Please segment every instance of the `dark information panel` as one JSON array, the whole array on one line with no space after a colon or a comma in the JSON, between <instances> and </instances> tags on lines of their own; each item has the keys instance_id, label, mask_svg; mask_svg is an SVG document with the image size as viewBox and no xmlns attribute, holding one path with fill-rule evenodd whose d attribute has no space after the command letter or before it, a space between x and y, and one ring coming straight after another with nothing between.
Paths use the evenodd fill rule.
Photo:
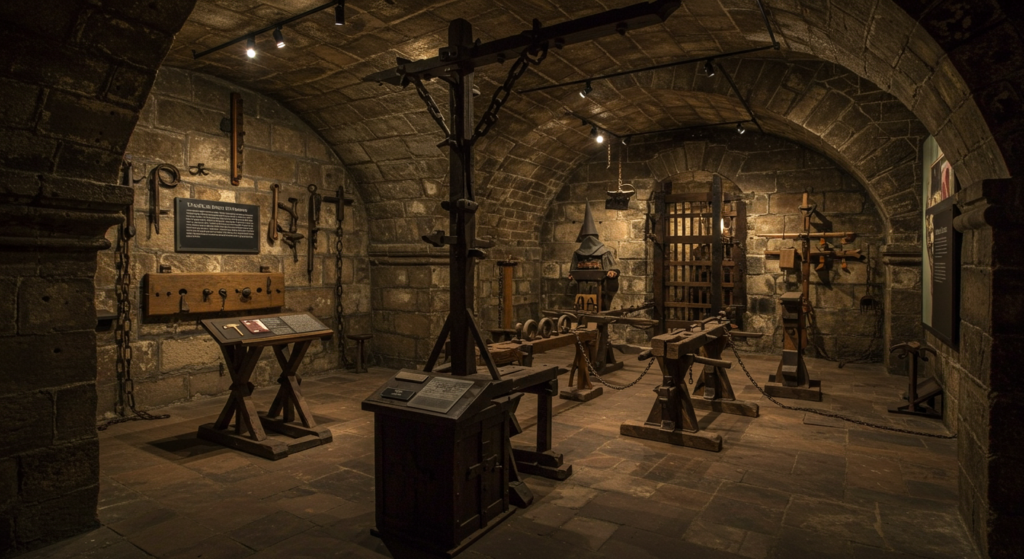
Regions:
<instances>
[{"instance_id":1,"label":"dark information panel","mask_svg":"<svg viewBox=\"0 0 1024 559\"><path fill-rule=\"evenodd\" d=\"M953 228L953 221L956 214L955 198L947 198L925 211L928 222L928 236L925 244L930 256L931 276L932 313L930 323L925 323L926 327L947 345L957 348L959 339L959 310L960 234Z\"/></svg>"},{"instance_id":2,"label":"dark information panel","mask_svg":"<svg viewBox=\"0 0 1024 559\"><path fill-rule=\"evenodd\" d=\"M175 198L175 251L180 252L240 253L258 254L260 250L259 227L260 221L259 206L215 201L183 198Z\"/></svg>"}]
</instances>

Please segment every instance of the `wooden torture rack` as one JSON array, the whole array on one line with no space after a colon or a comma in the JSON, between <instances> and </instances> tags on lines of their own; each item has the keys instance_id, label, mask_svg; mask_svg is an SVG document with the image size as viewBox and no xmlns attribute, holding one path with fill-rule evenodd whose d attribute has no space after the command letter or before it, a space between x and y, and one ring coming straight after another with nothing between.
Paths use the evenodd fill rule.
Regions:
<instances>
[{"instance_id":1,"label":"wooden torture rack","mask_svg":"<svg viewBox=\"0 0 1024 559\"><path fill-rule=\"evenodd\" d=\"M368 76L363 81L402 86L413 85L446 139L439 145L449 147L449 193L441 207L449 213L449 232L437 231L422 238L434 247L449 247L449 313L421 374L402 371L364 401L363 408L375 413L376 529L372 532L380 537L394 557L452 557L513 512L509 504L529 505L533 498L525 484L517 483L517 462L561 480L572 472L551 449L551 398L557 390L557 366L497 367L473 314L475 261L486 257L484 250L494 243L476 237L474 144L491 130L516 80L533 65L542 63L549 50L663 22L682 3L678 0L658 0L607 11L545 27L535 20L532 30L485 43L475 41L470 23L460 18L449 23L448 44L433 58L416 61L399 59L396 67ZM538 393L538 445L532 455L513 461L510 438L516 431L515 408L524 391ZM505 84L497 90L479 122L474 125L474 73L478 67L513 60ZM423 82L439 78L449 85L450 128ZM447 341L451 349L450 375L433 371ZM487 371L477 374L477 352ZM411 374L425 375L423 381L409 380Z\"/></svg>"},{"instance_id":2,"label":"wooden torture rack","mask_svg":"<svg viewBox=\"0 0 1024 559\"><path fill-rule=\"evenodd\" d=\"M718 412L754 417L758 417L759 409L757 404L737 401L726 371L732 364L719 358L725 347L731 325L722 314L698 322L691 329L655 336L652 340L652 349L640 355L641 359L652 356L656 359L663 374L662 384L655 389L657 398L646 421L628 421L620 426L620 434L628 436L716 452L721 450L722 440L720 435L701 430L695 413L696 408ZM703 364L704 368L694 390L695 398L691 398L686 388L686 375L695 364Z\"/></svg>"},{"instance_id":3,"label":"wooden torture rack","mask_svg":"<svg viewBox=\"0 0 1024 559\"><path fill-rule=\"evenodd\" d=\"M316 340L331 340L334 331L321 323L308 313L281 313L240 318L202 320L201 324L218 344L223 354L232 382L229 398L215 423L199 426L198 437L275 461L296 452L331 442L332 436L330 429L318 426L301 392L297 370L311 343ZM257 412L251 397L254 388L250 380L264 348L272 347L282 371L278 379L280 387L268 412ZM267 431L278 433L285 437L269 437Z\"/></svg>"}]
</instances>

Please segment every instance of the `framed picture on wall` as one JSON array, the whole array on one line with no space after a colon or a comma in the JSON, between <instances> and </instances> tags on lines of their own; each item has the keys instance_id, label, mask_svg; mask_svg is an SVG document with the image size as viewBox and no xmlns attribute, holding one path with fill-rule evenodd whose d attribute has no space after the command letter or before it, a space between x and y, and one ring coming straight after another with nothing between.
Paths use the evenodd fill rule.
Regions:
<instances>
[{"instance_id":1,"label":"framed picture on wall","mask_svg":"<svg viewBox=\"0 0 1024 559\"><path fill-rule=\"evenodd\" d=\"M925 155L933 154L932 162L924 174L923 197L922 289L924 298L922 322L925 328L942 342L954 348L958 347L959 333L960 247L961 236L952 225L957 213L954 195L957 189L956 177L952 166L931 137L926 144Z\"/></svg>"}]
</instances>

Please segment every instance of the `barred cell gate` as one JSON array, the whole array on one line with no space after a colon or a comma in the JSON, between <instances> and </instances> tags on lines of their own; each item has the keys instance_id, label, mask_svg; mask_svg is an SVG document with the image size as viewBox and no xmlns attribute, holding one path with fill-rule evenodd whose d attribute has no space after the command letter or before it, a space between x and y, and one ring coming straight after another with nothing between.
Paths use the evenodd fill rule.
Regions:
<instances>
[{"instance_id":1,"label":"barred cell gate","mask_svg":"<svg viewBox=\"0 0 1024 559\"><path fill-rule=\"evenodd\" d=\"M739 194L723 193L720 177L715 174L710 192L673 193L671 182L664 183L656 198L654 229L655 245L653 261L655 318L659 320L659 333L688 326L721 310L733 311L740 320L746 305L745 280L745 248L746 230L745 207Z\"/></svg>"}]
</instances>

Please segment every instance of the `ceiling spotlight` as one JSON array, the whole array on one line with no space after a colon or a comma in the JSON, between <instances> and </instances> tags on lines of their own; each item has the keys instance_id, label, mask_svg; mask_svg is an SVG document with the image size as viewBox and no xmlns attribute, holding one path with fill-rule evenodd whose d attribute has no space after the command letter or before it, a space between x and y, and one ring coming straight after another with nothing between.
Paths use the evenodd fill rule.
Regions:
<instances>
[{"instance_id":1,"label":"ceiling spotlight","mask_svg":"<svg viewBox=\"0 0 1024 559\"><path fill-rule=\"evenodd\" d=\"M621 138L621 142L623 146L628 146L628 142L629 138L628 136L625 136Z\"/></svg>"},{"instance_id":2,"label":"ceiling spotlight","mask_svg":"<svg viewBox=\"0 0 1024 559\"><path fill-rule=\"evenodd\" d=\"M598 144L604 143L604 135L596 126L592 125L592 129L590 133L590 137L594 139Z\"/></svg>"},{"instance_id":3,"label":"ceiling spotlight","mask_svg":"<svg viewBox=\"0 0 1024 559\"><path fill-rule=\"evenodd\" d=\"M744 127L742 122L737 124L736 130L738 134L745 134L746 131Z\"/></svg>"},{"instance_id":4,"label":"ceiling spotlight","mask_svg":"<svg viewBox=\"0 0 1024 559\"><path fill-rule=\"evenodd\" d=\"M345 0L339 0L335 8L335 25L341 26L345 25Z\"/></svg>"},{"instance_id":5,"label":"ceiling spotlight","mask_svg":"<svg viewBox=\"0 0 1024 559\"><path fill-rule=\"evenodd\" d=\"M715 77L715 72L714 66L712 63L711 59L705 60L704 69L707 77Z\"/></svg>"},{"instance_id":6,"label":"ceiling spotlight","mask_svg":"<svg viewBox=\"0 0 1024 559\"><path fill-rule=\"evenodd\" d=\"M590 81L588 80L586 83L585 88L580 91L579 94L581 98L586 98L592 91L592 86Z\"/></svg>"},{"instance_id":7,"label":"ceiling spotlight","mask_svg":"<svg viewBox=\"0 0 1024 559\"><path fill-rule=\"evenodd\" d=\"M250 58L255 58L256 54L255 37L251 35L246 39L246 55Z\"/></svg>"},{"instance_id":8,"label":"ceiling spotlight","mask_svg":"<svg viewBox=\"0 0 1024 559\"><path fill-rule=\"evenodd\" d=\"M273 31L273 37L276 43L277 48L281 48L285 47L285 43L282 32L280 27Z\"/></svg>"}]
</instances>

